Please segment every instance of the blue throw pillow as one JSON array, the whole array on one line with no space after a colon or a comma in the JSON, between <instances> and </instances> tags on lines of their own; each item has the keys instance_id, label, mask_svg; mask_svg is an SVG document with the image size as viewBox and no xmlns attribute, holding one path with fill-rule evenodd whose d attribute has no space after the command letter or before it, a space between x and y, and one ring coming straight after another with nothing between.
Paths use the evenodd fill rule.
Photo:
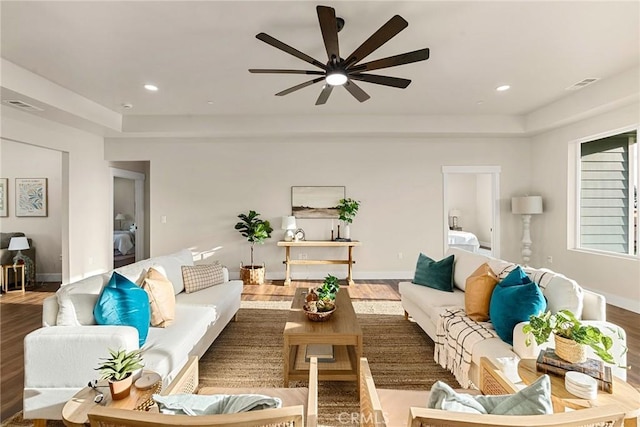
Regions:
<instances>
[{"instance_id":1,"label":"blue throw pillow","mask_svg":"<svg viewBox=\"0 0 640 427\"><path fill-rule=\"evenodd\" d=\"M150 310L149 297L145 290L141 288L115 271L100 295L94 309L94 314L97 324L106 325L120 325L133 326L138 330L139 336L139 347L143 346L147 338L150 322Z\"/></svg>"},{"instance_id":2,"label":"blue throw pillow","mask_svg":"<svg viewBox=\"0 0 640 427\"><path fill-rule=\"evenodd\" d=\"M523 321L528 321L531 315L536 315L546 310L546 301L542 293L537 284L531 281L519 266L514 270L494 288L490 302L489 312L491 321L497 334L503 341L513 345L513 330L516 324Z\"/></svg>"},{"instance_id":3,"label":"blue throw pillow","mask_svg":"<svg viewBox=\"0 0 640 427\"><path fill-rule=\"evenodd\" d=\"M413 283L448 292L453 292L453 276L454 254L439 261L434 260L421 253L417 262Z\"/></svg>"}]
</instances>

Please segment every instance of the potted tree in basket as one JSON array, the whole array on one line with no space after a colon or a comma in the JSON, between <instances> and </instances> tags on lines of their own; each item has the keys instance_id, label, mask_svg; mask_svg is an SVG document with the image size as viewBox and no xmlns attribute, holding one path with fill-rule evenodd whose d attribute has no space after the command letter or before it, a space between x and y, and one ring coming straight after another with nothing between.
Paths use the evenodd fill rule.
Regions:
<instances>
[{"instance_id":1,"label":"potted tree in basket","mask_svg":"<svg viewBox=\"0 0 640 427\"><path fill-rule=\"evenodd\" d=\"M360 205L359 201L349 198L340 199L338 206L337 206L339 214L339 220L343 221L344 225L344 240L350 241L350 225L355 217L358 211Z\"/></svg>"},{"instance_id":2,"label":"potted tree in basket","mask_svg":"<svg viewBox=\"0 0 640 427\"><path fill-rule=\"evenodd\" d=\"M264 283L265 273L265 265L254 265L254 247L256 243L263 244L266 239L271 237L272 228L269 221L258 218L260 214L252 210L247 214L239 214L240 222L236 223L235 227L251 244L251 248L250 265L241 265L240 270L240 276L244 284L254 284L259 285Z\"/></svg>"},{"instance_id":3,"label":"potted tree in basket","mask_svg":"<svg viewBox=\"0 0 640 427\"><path fill-rule=\"evenodd\" d=\"M123 399L129 396L134 373L143 367L141 352L140 348L129 352L122 350L116 351L109 349L110 357L106 358L99 358L104 361L96 368L101 374L101 380L108 380L113 401Z\"/></svg>"},{"instance_id":4,"label":"potted tree in basket","mask_svg":"<svg viewBox=\"0 0 640 427\"><path fill-rule=\"evenodd\" d=\"M581 363L586 361L585 345L591 347L597 356L607 363L616 363L611 351L613 344L612 338L603 334L599 328L589 325L583 325L570 310L561 310L553 315L549 310L545 313L530 316L529 323L523 326L522 331L526 334L531 333L538 345L547 341L550 335L554 333L555 345L555 352L557 356L571 363ZM528 334L525 343L528 347L531 343L531 339Z\"/></svg>"}]
</instances>

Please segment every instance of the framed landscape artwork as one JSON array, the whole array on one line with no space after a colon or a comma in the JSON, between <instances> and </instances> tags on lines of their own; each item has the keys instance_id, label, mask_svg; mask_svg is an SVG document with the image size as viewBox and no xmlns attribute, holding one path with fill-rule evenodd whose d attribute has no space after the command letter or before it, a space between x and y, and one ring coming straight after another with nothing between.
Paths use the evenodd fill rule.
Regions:
<instances>
[{"instance_id":1,"label":"framed landscape artwork","mask_svg":"<svg viewBox=\"0 0 640 427\"><path fill-rule=\"evenodd\" d=\"M291 195L292 207L292 215L298 218L333 218L337 219L339 215L337 207L341 198L345 198L345 186L293 186Z\"/></svg>"},{"instance_id":2,"label":"framed landscape artwork","mask_svg":"<svg viewBox=\"0 0 640 427\"><path fill-rule=\"evenodd\" d=\"M0 181L0 217L4 217L8 216L8 208L7 204L8 200L8 178L1 178Z\"/></svg>"},{"instance_id":3,"label":"framed landscape artwork","mask_svg":"<svg viewBox=\"0 0 640 427\"><path fill-rule=\"evenodd\" d=\"M47 178L16 178L15 188L16 198L15 210L18 217L46 217L48 201L47 196Z\"/></svg>"}]
</instances>

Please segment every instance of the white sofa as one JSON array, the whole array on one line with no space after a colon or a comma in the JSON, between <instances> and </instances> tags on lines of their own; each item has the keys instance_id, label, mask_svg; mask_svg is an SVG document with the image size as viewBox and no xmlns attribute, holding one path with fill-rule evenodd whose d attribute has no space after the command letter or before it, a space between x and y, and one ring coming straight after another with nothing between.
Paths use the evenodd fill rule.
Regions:
<instances>
[{"instance_id":1,"label":"white sofa","mask_svg":"<svg viewBox=\"0 0 640 427\"><path fill-rule=\"evenodd\" d=\"M466 279L486 261L501 280L514 268L515 264L502 260L456 248L450 248L445 256L454 255L454 292L446 292L408 282L399 283L402 304L406 315L410 316L435 342L439 316L445 309L453 307L465 308L464 293ZM613 355L617 357L617 366L612 366L613 374L626 380L626 370L620 366L626 366L626 336L623 329L606 321L606 302L603 296L582 288L574 281L547 269L533 269L526 266L525 271L535 283L543 274L546 286L542 292L552 313L562 309L568 309L575 313L585 324L592 324L614 339ZM541 348L553 346L553 340L538 347L533 339L531 346L527 347L522 329L523 323L514 326L513 347L499 338L486 339L474 345L472 351L472 360L469 377L474 386L479 386L480 368L480 357L503 358L513 363L522 358L536 358ZM589 357L597 358L589 347ZM514 372L504 372L512 376Z\"/></svg>"},{"instance_id":2,"label":"white sofa","mask_svg":"<svg viewBox=\"0 0 640 427\"><path fill-rule=\"evenodd\" d=\"M83 279L63 286L55 295L46 299L43 305L43 327L27 335L24 341L25 370L23 402L24 419L61 419L62 407L74 394L87 385L89 380L97 378L96 367L101 357L106 357L108 349L124 348L130 350L139 348L138 331L135 327L96 325L93 315L93 308L103 287L111 277L112 271ZM224 268L224 283L191 293L184 293L181 265L194 265L192 253L186 249L177 253L145 260L114 270L135 282L151 266L161 266L173 285L176 296L176 311L174 323L165 328L151 327L144 345L143 357L146 368L159 373L166 385L174 379L191 355L201 357L240 308L243 285L241 280L229 280L228 271Z\"/></svg>"}]
</instances>

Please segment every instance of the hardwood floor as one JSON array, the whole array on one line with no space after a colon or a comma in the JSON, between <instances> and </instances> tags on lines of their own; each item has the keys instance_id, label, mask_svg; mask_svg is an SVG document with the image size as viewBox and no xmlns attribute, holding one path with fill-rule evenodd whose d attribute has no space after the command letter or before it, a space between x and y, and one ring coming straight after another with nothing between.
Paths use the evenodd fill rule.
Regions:
<instances>
[{"instance_id":1,"label":"hardwood floor","mask_svg":"<svg viewBox=\"0 0 640 427\"><path fill-rule=\"evenodd\" d=\"M23 296L21 292L11 292L0 297L0 329L2 333L0 339L0 388L1 410L0 419L4 420L22 409L23 369L23 339L25 335L41 326L42 318L42 301L53 294L59 284L47 284L36 291L27 291ZM608 320L620 326L626 330L629 351L627 355L628 363L631 368L628 374L628 381L640 391L640 330L639 326L640 315L623 309L608 305L607 310ZM290 300L294 294L296 287L306 287L317 286L321 281L295 281L288 287L283 286L282 281L276 281L260 286L245 286L242 296L243 300L262 300L283 301ZM400 300L398 289L398 280L368 280L358 282L348 289L353 299L368 300Z\"/></svg>"}]
</instances>

